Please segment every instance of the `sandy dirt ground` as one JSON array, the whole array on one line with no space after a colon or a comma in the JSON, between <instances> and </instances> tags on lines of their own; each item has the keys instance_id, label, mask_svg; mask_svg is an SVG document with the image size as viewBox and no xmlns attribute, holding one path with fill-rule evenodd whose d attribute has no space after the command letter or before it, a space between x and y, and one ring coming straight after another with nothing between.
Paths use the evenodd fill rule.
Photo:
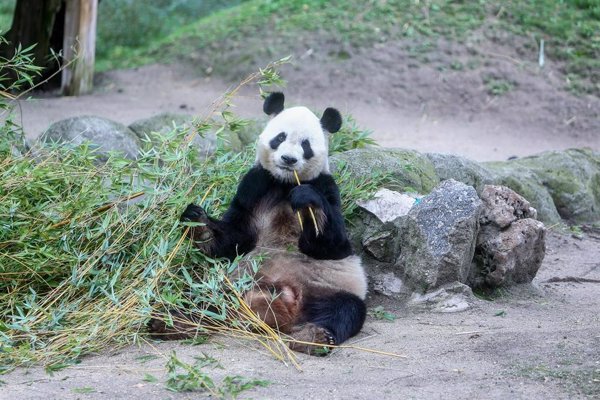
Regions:
<instances>
[{"instance_id":1,"label":"sandy dirt ground","mask_svg":"<svg viewBox=\"0 0 600 400\"><path fill-rule=\"evenodd\" d=\"M270 381L271 385L241 393L241 398L276 399L557 399L600 398L600 233L596 231L581 240L550 232L547 256L532 287L514 288L493 301L477 300L468 311L448 314L432 313L401 308L389 303L384 307L398 317L392 323L369 317L362 332L348 344L405 356L400 358L354 349L338 349L326 358L297 355L302 371L274 359L256 344L215 336L207 344L195 346L178 343L154 343L86 357L77 365L48 375L40 368L20 369L1 378L5 383L0 392L1 399L179 399L204 398L199 393L171 393L164 388L166 358L174 350L180 359L193 363L195 356L209 355L218 359L224 368L209 371L216 380L235 375ZM154 384L143 380L147 373L159 379ZM370 298L370 306L380 301Z\"/></svg>"},{"instance_id":2,"label":"sandy dirt ground","mask_svg":"<svg viewBox=\"0 0 600 400\"><path fill-rule=\"evenodd\" d=\"M173 349L182 360L193 361L193 356L205 353L217 358L224 368L210 371L217 380L229 374L271 381L270 386L242 393L241 398L290 399L479 399L538 399L600 398L600 234L592 229L580 239L550 231L548 235L547 254L534 286L508 290L492 301L477 300L467 312L439 314L411 309L379 298L369 297L369 308L381 304L398 317L392 323L369 317L362 333L349 344L404 355L399 358L353 349L338 349L324 359L298 355L302 371L273 359L255 344L216 336L202 347L173 343L154 343L85 357L78 365L48 375L40 368L20 369L1 377L0 399L158 399L203 398L201 393L171 393L164 388L166 358ZM383 146L459 154L478 160L499 160L548 150L588 146L600 152L600 99L588 96L574 96L563 90L564 79L549 64L543 71L496 46L479 66L461 71L440 67L454 60L466 62L467 48L441 44L442 50L426 64L416 64L401 43L383 50L376 47L351 56L351 61L321 65L318 52L309 53L314 62L301 63L287 70L288 86L285 91L290 104L306 104L318 111L332 105L355 117L359 125L372 130L374 138ZM75 115L100 115L126 124L166 111L205 115L213 101L231 85L218 80L199 76L187 67L154 65L127 71L115 71L99 75L94 94L70 99L38 94L20 104L20 119L29 139L33 140L52 122ZM260 116L261 104L255 87L247 89L236 99L237 112L246 117ZM491 76L510 81L513 89L499 97L491 95L481 76ZM152 384L142 380L147 372L159 379Z\"/></svg>"}]
</instances>

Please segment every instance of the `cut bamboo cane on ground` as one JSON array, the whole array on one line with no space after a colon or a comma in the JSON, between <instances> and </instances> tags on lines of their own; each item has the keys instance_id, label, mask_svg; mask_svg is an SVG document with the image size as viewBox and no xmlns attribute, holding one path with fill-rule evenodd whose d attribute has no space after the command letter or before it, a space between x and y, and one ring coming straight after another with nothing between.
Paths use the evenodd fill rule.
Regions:
<instances>
[{"instance_id":1,"label":"cut bamboo cane on ground","mask_svg":"<svg viewBox=\"0 0 600 400\"><path fill-rule=\"evenodd\" d=\"M320 231L319 231L315 215L313 210L310 206L309 208L309 212L313 221L314 226L315 228L315 232L316 236L320 236ZM297 214L301 229L303 230L303 224L300 212L298 210ZM299 187L301 183L298 175L296 170L293 170L296 181Z\"/></svg>"}]
</instances>

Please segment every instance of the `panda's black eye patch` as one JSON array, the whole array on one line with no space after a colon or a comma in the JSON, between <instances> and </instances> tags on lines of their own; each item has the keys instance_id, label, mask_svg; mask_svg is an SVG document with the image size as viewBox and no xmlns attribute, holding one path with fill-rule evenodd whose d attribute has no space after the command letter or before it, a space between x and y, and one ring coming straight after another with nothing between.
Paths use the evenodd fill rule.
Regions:
<instances>
[{"instance_id":1,"label":"panda's black eye patch","mask_svg":"<svg viewBox=\"0 0 600 400\"><path fill-rule=\"evenodd\" d=\"M285 132L281 132L270 141L269 144L272 149L275 150L279 147L279 145L285 141L287 136Z\"/></svg>"},{"instance_id":2,"label":"panda's black eye patch","mask_svg":"<svg viewBox=\"0 0 600 400\"><path fill-rule=\"evenodd\" d=\"M313 157L314 156L314 152L313 151L309 140L305 139L306 140L303 140L301 144L304 154L304 158L307 160Z\"/></svg>"}]
</instances>

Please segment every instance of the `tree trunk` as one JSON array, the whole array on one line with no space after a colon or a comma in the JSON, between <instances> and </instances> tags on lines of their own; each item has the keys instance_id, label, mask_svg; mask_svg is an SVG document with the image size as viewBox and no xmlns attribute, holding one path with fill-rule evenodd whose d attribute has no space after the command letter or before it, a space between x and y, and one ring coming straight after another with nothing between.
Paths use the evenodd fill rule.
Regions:
<instances>
[{"instance_id":1,"label":"tree trunk","mask_svg":"<svg viewBox=\"0 0 600 400\"><path fill-rule=\"evenodd\" d=\"M24 48L37 44L33 50L34 64L45 68L42 79L48 77L57 70L59 63L51 57L51 49L58 54L62 48L62 35L64 20L60 15L64 12L63 7L63 0L17 0L11 28L4 36L10 43L0 46L0 56L8 58L12 57L19 45Z\"/></svg>"}]
</instances>

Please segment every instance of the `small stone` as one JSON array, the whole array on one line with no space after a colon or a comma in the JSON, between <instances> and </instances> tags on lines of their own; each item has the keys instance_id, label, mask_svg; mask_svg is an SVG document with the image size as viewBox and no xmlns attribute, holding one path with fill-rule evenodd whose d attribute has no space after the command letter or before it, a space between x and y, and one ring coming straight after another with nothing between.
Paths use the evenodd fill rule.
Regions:
<instances>
[{"instance_id":1,"label":"small stone","mask_svg":"<svg viewBox=\"0 0 600 400\"><path fill-rule=\"evenodd\" d=\"M406 288L401 279L394 274L390 272L381 274L371 277L372 286L374 291L381 294L392 297L396 296L410 293L410 289Z\"/></svg>"},{"instance_id":2,"label":"small stone","mask_svg":"<svg viewBox=\"0 0 600 400\"><path fill-rule=\"evenodd\" d=\"M415 204L416 196L397 192L384 188L377 191L371 200L359 201L356 202L358 206L374 215L382 222L390 222L401 216L406 215L412 206Z\"/></svg>"},{"instance_id":3,"label":"small stone","mask_svg":"<svg viewBox=\"0 0 600 400\"><path fill-rule=\"evenodd\" d=\"M427 292L423 294L416 292L410 297L409 305L416 307L425 308L433 312L446 313L458 312L467 310L474 299L472 291L470 287L464 284L458 282L454 282L443 286L435 290Z\"/></svg>"}]
</instances>

